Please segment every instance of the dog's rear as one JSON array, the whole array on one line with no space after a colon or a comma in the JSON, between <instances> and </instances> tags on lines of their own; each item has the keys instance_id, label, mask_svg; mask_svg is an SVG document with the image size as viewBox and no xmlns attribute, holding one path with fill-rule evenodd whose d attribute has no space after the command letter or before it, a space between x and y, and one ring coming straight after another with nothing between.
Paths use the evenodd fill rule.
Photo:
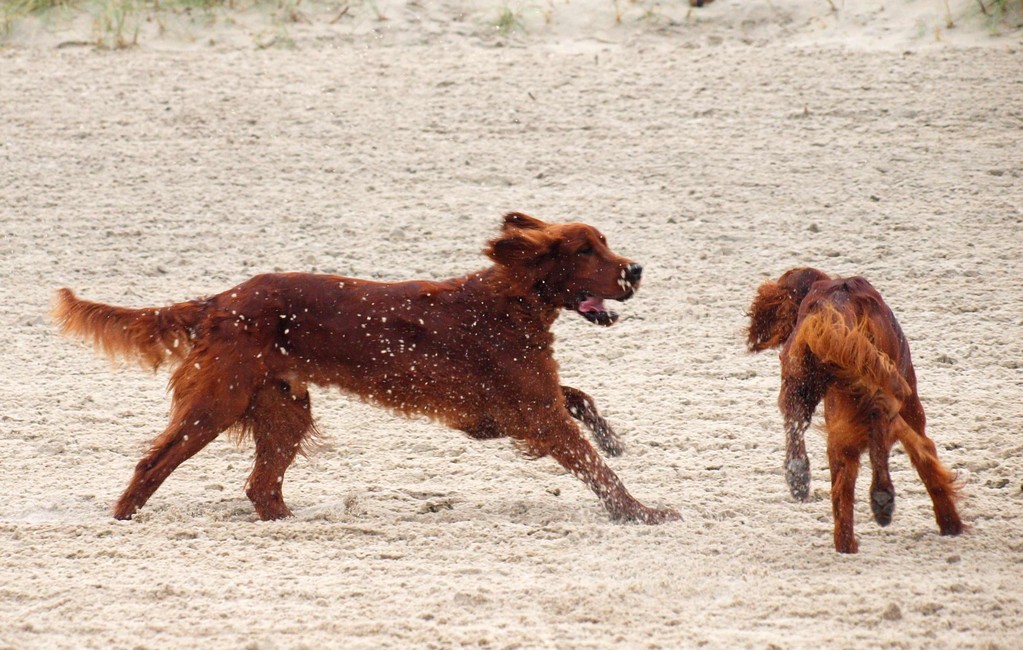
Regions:
<instances>
[{"instance_id":1,"label":"dog's rear","mask_svg":"<svg viewBox=\"0 0 1023 650\"><path fill-rule=\"evenodd\" d=\"M174 364L184 359L191 347L204 310L204 303L200 301L184 302L161 308L131 309L78 299L68 287L57 291L53 315L62 333L82 339L92 344L112 359L120 358L138 361L143 366L156 369L165 363Z\"/></svg>"},{"instance_id":2,"label":"dog's rear","mask_svg":"<svg viewBox=\"0 0 1023 650\"><path fill-rule=\"evenodd\" d=\"M871 505L875 519L882 525L890 523L894 508L894 491L888 469L889 450L896 439L901 441L931 497L941 534L958 534L964 529L954 506L957 489L953 474L939 462L933 442L925 434L925 415L916 390L916 381L907 341L896 319L877 291L864 278L833 279L814 269L792 269L777 281L763 284L750 312L749 347L754 352L781 344L782 382L779 405L785 417L787 441L786 475L794 496L805 499L808 495L809 469L803 437L818 403L824 399L835 525L835 547L841 552L855 552L857 547L853 529L853 502L855 482L862 452L868 450L872 464Z\"/></svg>"},{"instance_id":3,"label":"dog's rear","mask_svg":"<svg viewBox=\"0 0 1023 650\"><path fill-rule=\"evenodd\" d=\"M800 320L791 340L786 346L788 356L797 357L809 350L819 363L824 364L837 379L866 397L879 399L892 414L897 413L901 406L914 392L897 367L892 357L904 356L880 349L876 343L889 337L890 323L881 320L875 315L863 312L847 302L845 309L840 310L833 300L823 299Z\"/></svg>"}]
</instances>

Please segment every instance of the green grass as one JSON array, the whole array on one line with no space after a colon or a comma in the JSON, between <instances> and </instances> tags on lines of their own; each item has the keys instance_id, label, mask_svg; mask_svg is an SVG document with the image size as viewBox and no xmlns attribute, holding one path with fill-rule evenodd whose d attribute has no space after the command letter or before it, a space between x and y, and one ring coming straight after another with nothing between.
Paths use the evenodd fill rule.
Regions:
<instances>
[{"instance_id":1,"label":"green grass","mask_svg":"<svg viewBox=\"0 0 1023 650\"><path fill-rule=\"evenodd\" d=\"M282 31L290 24L309 21L301 9L303 0L0 0L0 45L18 21L33 16L46 20L85 12L93 17L96 45L100 47L118 48L129 47L137 42L139 29L143 22L154 19L160 25L168 15L177 14L192 15L201 11L212 17L215 11L245 10L259 8L270 12L275 26L275 42L279 43L291 43L291 39ZM364 7L379 20L387 20L375 0L322 0L319 4L328 7L336 5L343 10L338 16L345 15L349 6Z\"/></svg>"},{"instance_id":2,"label":"green grass","mask_svg":"<svg viewBox=\"0 0 1023 650\"><path fill-rule=\"evenodd\" d=\"M507 35L514 31L524 31L525 27L518 13L512 10L506 2L500 10L498 17L494 24L495 29L502 35Z\"/></svg>"},{"instance_id":3,"label":"green grass","mask_svg":"<svg viewBox=\"0 0 1023 650\"><path fill-rule=\"evenodd\" d=\"M988 26L993 31L998 31L1001 26L1007 25L1017 27L1023 22L1023 0L976 0L980 12L986 17Z\"/></svg>"},{"instance_id":4,"label":"green grass","mask_svg":"<svg viewBox=\"0 0 1023 650\"><path fill-rule=\"evenodd\" d=\"M219 7L234 8L237 0L0 0L0 39L7 35L18 21L30 16L37 16L47 20L56 10L64 13L83 12L93 15L96 35L96 43L98 47L120 48L129 47L137 42L139 25L146 17L165 12L211 11ZM248 6L275 0L243 0Z\"/></svg>"},{"instance_id":5,"label":"green grass","mask_svg":"<svg viewBox=\"0 0 1023 650\"><path fill-rule=\"evenodd\" d=\"M287 35L287 25L308 20L301 6L302 0L0 0L0 45L18 22L31 16L46 21L61 19L76 12L91 14L93 20L94 44L98 47L113 49L131 47L137 43L141 27L146 21L155 20L162 28L167 15L207 11L212 21L218 10L241 10L260 7L272 10L273 33L264 35L257 44L261 47L295 47L294 41ZM965 10L965 17L982 15L989 29L994 33L1023 26L1023 0L972 0L974 4ZM491 24L495 31L504 36L527 30L521 7L515 10L507 0L499 6L498 14ZM388 20L375 0L326 0L338 3L337 21L348 12L349 7L368 10L378 21ZM622 21L627 5L635 4L638 0L606 0L613 10L616 22ZM949 0L943 0L946 29L955 27L956 20L953 16ZM551 23L554 3L548 0L545 12L540 4L529 6L543 13L545 22ZM639 20L646 22L656 22L656 9L648 8ZM834 0L827 0L833 11L837 11ZM646 1L638 3L641 8L646 6ZM310 0L314 4L324 0Z\"/></svg>"},{"instance_id":6,"label":"green grass","mask_svg":"<svg viewBox=\"0 0 1023 650\"><path fill-rule=\"evenodd\" d=\"M114 0L100 6L95 25L97 36L96 46L112 49L122 49L137 44L139 25L135 15L139 9L137 0Z\"/></svg>"},{"instance_id":7,"label":"green grass","mask_svg":"<svg viewBox=\"0 0 1023 650\"><path fill-rule=\"evenodd\" d=\"M29 15L39 15L51 10L70 7L77 4L76 0L0 0L0 36L6 35L10 30L16 20Z\"/></svg>"},{"instance_id":8,"label":"green grass","mask_svg":"<svg viewBox=\"0 0 1023 650\"><path fill-rule=\"evenodd\" d=\"M296 22L301 15L295 7L302 0L0 0L0 42L7 36L18 21L33 15L47 21L54 16L71 14L77 12L90 14L93 19L94 44L101 48L118 49L130 47L137 44L141 25L144 21L154 18L162 24L161 15L177 13L186 14L197 11L211 13L218 9L240 9L263 5L277 9L278 22ZM288 40L280 35L277 40L282 41Z\"/></svg>"},{"instance_id":9,"label":"green grass","mask_svg":"<svg viewBox=\"0 0 1023 650\"><path fill-rule=\"evenodd\" d=\"M8 0L3 2L4 12L13 15L27 15L44 11L50 9L69 6L75 4L74 0Z\"/></svg>"}]
</instances>

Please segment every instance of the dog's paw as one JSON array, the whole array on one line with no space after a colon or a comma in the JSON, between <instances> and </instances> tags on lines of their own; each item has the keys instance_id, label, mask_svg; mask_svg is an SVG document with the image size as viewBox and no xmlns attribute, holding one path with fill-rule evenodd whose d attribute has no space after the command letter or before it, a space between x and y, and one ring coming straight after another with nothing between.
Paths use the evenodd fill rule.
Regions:
<instances>
[{"instance_id":1,"label":"dog's paw","mask_svg":"<svg viewBox=\"0 0 1023 650\"><path fill-rule=\"evenodd\" d=\"M953 513L938 518L939 527L942 535L950 535L952 536L959 535L966 531L967 526L962 523L957 514Z\"/></svg>"},{"instance_id":2,"label":"dog's paw","mask_svg":"<svg viewBox=\"0 0 1023 650\"><path fill-rule=\"evenodd\" d=\"M682 520L682 516L677 510L670 508L651 508L644 506L640 506L625 512L616 513L612 514L612 519L617 522L628 523L639 523L653 525Z\"/></svg>"},{"instance_id":3,"label":"dog's paw","mask_svg":"<svg viewBox=\"0 0 1023 650\"><path fill-rule=\"evenodd\" d=\"M854 554L858 553L858 541L854 535L849 535L851 536L840 538L836 538L835 543L835 548L838 553L849 554Z\"/></svg>"},{"instance_id":4,"label":"dog's paw","mask_svg":"<svg viewBox=\"0 0 1023 650\"><path fill-rule=\"evenodd\" d=\"M894 493L883 490L879 490L871 493L871 506L875 521L882 527L889 525L891 522L895 504Z\"/></svg>"},{"instance_id":5,"label":"dog's paw","mask_svg":"<svg viewBox=\"0 0 1023 650\"><path fill-rule=\"evenodd\" d=\"M682 521L681 513L676 510L671 508L647 508L641 515L638 521L645 524L659 524L674 521Z\"/></svg>"},{"instance_id":6,"label":"dog's paw","mask_svg":"<svg viewBox=\"0 0 1023 650\"><path fill-rule=\"evenodd\" d=\"M789 461L786 466L786 480L789 486L790 492L794 498L800 501L806 501L809 499L810 473L809 461L805 458L796 458Z\"/></svg>"}]
</instances>

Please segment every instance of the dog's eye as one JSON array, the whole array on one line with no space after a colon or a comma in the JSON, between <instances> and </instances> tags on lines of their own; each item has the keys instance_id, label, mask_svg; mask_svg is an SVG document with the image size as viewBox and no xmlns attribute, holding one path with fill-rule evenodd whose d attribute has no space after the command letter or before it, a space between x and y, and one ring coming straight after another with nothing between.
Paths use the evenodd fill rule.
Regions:
<instances>
[{"instance_id":1,"label":"dog's eye","mask_svg":"<svg viewBox=\"0 0 1023 650\"><path fill-rule=\"evenodd\" d=\"M594 253L593 246L587 245L580 249L579 248L578 254L586 256L592 255Z\"/></svg>"}]
</instances>

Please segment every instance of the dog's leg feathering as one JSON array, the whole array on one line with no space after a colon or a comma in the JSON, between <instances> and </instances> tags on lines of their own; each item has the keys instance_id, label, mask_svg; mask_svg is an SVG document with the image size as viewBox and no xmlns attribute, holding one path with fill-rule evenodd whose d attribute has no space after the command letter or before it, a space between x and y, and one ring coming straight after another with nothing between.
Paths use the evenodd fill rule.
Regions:
<instances>
[{"instance_id":1,"label":"dog's leg feathering","mask_svg":"<svg viewBox=\"0 0 1023 650\"><path fill-rule=\"evenodd\" d=\"M604 453L611 457L620 456L624 450L624 446L622 442L606 419L601 416L591 396L581 390L568 386L561 387L565 400L565 406L571 416L583 423L591 432L595 441Z\"/></svg>"},{"instance_id":2,"label":"dog's leg feathering","mask_svg":"<svg viewBox=\"0 0 1023 650\"><path fill-rule=\"evenodd\" d=\"M261 520L273 520L293 516L284 501L282 493L284 474L294 459L302 450L302 445L315 430L308 393L305 386L293 384L283 380L269 382L258 391L243 419L243 426L252 433L256 449L254 466L246 485L246 493Z\"/></svg>"}]
</instances>

